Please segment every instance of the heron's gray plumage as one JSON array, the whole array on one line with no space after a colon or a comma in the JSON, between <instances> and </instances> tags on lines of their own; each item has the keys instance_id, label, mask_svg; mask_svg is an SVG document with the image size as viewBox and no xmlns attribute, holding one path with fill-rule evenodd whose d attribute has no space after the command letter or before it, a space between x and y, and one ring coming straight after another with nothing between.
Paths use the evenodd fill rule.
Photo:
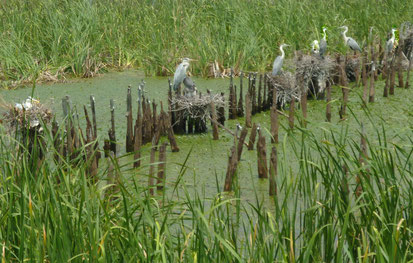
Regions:
<instances>
[{"instance_id":1,"label":"heron's gray plumage","mask_svg":"<svg viewBox=\"0 0 413 263\"><path fill-rule=\"evenodd\" d=\"M180 64L179 64L175 72L174 76L173 89L176 91L187 75L186 72L187 67L189 66L189 62L188 61L184 61Z\"/></svg>"},{"instance_id":2,"label":"heron's gray plumage","mask_svg":"<svg viewBox=\"0 0 413 263\"><path fill-rule=\"evenodd\" d=\"M360 47L356 41L352 38L351 37L347 37L346 34L348 30L348 28L349 27L345 26L340 27L344 29L344 32L343 30L342 34L345 42L352 50L362 52L361 48Z\"/></svg>"},{"instance_id":3,"label":"heron's gray plumage","mask_svg":"<svg viewBox=\"0 0 413 263\"><path fill-rule=\"evenodd\" d=\"M394 46L395 38L395 33L396 29L392 29L392 36L386 43L386 51L388 54L392 52Z\"/></svg>"},{"instance_id":4,"label":"heron's gray plumage","mask_svg":"<svg viewBox=\"0 0 413 263\"><path fill-rule=\"evenodd\" d=\"M323 37L320 41L319 48L319 54L323 59L324 57L324 55L327 49L327 43L325 39Z\"/></svg>"},{"instance_id":5,"label":"heron's gray plumage","mask_svg":"<svg viewBox=\"0 0 413 263\"><path fill-rule=\"evenodd\" d=\"M274 76L278 75L281 71L281 70L283 63L285 55L283 48L284 47L289 45L285 44L282 44L280 47L281 55L276 57L276 59L274 60L272 72L272 76Z\"/></svg>"},{"instance_id":6,"label":"heron's gray plumage","mask_svg":"<svg viewBox=\"0 0 413 263\"><path fill-rule=\"evenodd\" d=\"M360 47L356 41L353 38L349 37L348 36L347 43L348 45L352 50L362 52L361 48Z\"/></svg>"},{"instance_id":7,"label":"heron's gray plumage","mask_svg":"<svg viewBox=\"0 0 413 263\"><path fill-rule=\"evenodd\" d=\"M190 77L185 77L183 81L185 88L184 92L185 96L190 97L194 97L196 94L196 86L195 84Z\"/></svg>"},{"instance_id":8,"label":"heron's gray plumage","mask_svg":"<svg viewBox=\"0 0 413 263\"><path fill-rule=\"evenodd\" d=\"M275 60L274 61L273 65L272 76L277 76L280 71L282 67L284 58L281 56L277 56Z\"/></svg>"}]
</instances>

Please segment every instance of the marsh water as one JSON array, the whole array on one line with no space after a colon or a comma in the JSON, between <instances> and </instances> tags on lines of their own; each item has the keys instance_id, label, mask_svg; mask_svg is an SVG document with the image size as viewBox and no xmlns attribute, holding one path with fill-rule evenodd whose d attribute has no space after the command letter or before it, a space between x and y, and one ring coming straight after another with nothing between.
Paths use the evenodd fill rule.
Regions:
<instances>
[{"instance_id":1,"label":"marsh water","mask_svg":"<svg viewBox=\"0 0 413 263\"><path fill-rule=\"evenodd\" d=\"M125 153L126 101L126 96L128 85L132 87L133 107L136 112L137 87L142 79L146 82L146 97L157 102L161 100L166 104L168 85L168 79L163 77L146 77L139 71L132 70L121 72L112 72L90 79L74 79L65 83L39 84L33 89L29 86L13 90L0 90L0 97L10 103L20 102L33 93L34 97L49 106L54 112L58 121L62 120L63 114L61 104L61 100L65 95L69 95L73 106L78 109L80 122L85 123L82 107L89 104L89 96L94 94L96 102L96 109L99 140L107 137L107 132L110 127L110 115L109 104L110 98L115 100L116 133L120 155L120 162L124 164L123 168L131 176L136 176L142 184L146 184L149 164L149 145L145 145L142 157L143 167L136 170L132 169L132 156L121 156ZM410 103L412 96L408 90L396 89L398 95L385 99L381 97L382 87L378 83L376 102L369 107L370 111L366 113L362 106L360 95L361 88L350 94L349 111L349 118L345 121L339 121L338 112L340 101L341 92L339 88L334 88L332 105L333 119L332 123L325 122L325 101L319 100L310 100L308 107L308 125L304 130L296 119L297 130L293 132L289 131L286 118L280 115L280 142L278 146L279 160L279 175L277 179L278 183L286 182L286 177L293 177L298 171L299 158L296 153L297 149L291 148L289 142L294 141L299 146L302 132L309 129L320 136L319 141L324 139L322 134L326 131L332 130L338 133L345 132L357 142L360 135L360 121L364 121L367 133L371 137L371 143L375 141L372 123L367 118L381 119L390 124L387 133L388 141L399 141L400 136L411 129L413 122L411 116L413 109ZM224 130L220 129L220 140L213 141L210 128L208 133L193 135L177 135L177 141L181 152L173 153L167 148L166 187L174 185L181 172L185 170L180 182L180 187L184 186L192 192L196 191L206 198L212 198L223 189L229 152L233 142L233 137ZM256 151L248 151L244 149L241 161L238 168L238 175L239 197L246 202L256 202L257 198L269 206L274 200L268 197L268 179L258 179ZM206 79L194 78L198 90L205 93L208 88L213 93L224 92L228 94L229 79ZM253 122L260 123L266 134L268 159L271 147L269 134L270 122L269 112L263 112L253 117ZM237 123L243 124L245 120L240 118L236 120L226 122L227 128L234 130ZM129 177L124 177L124 183L128 184ZM234 83L239 85L239 79L235 78ZM102 159L102 166L106 165Z\"/></svg>"}]
</instances>

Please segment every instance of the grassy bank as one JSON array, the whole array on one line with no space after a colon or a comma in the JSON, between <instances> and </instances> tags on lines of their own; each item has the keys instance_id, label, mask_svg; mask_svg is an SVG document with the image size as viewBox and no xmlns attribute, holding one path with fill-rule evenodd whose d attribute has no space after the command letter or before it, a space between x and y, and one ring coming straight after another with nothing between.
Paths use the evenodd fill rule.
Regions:
<instances>
[{"instance_id":1,"label":"grassy bank","mask_svg":"<svg viewBox=\"0 0 413 263\"><path fill-rule=\"evenodd\" d=\"M283 42L289 43L296 49L307 49L312 40L320 38L320 29L323 24L329 27L329 45L330 51L342 50L342 42L337 27L345 24L349 26L349 34L361 43L366 39L370 26L374 26L378 34L384 39L390 29L411 18L413 11L413 5L398 0L378 1L340 1L336 0L304 1L283 0L277 1L268 0L253 2L245 0L237 1L194 1L184 0L176 1L168 0L164 1L84 0L65 1L42 0L25 1L21 0L2 0L0 6L0 78L3 86L13 86L21 81L42 80L55 80L66 74L77 76L90 76L105 67L135 67L144 69L149 75L171 75L180 58L185 56L199 59L192 66L191 71L197 75L209 75L209 64L215 60L225 67L233 66L247 70L267 70L276 55L278 45Z\"/></svg>"}]
</instances>

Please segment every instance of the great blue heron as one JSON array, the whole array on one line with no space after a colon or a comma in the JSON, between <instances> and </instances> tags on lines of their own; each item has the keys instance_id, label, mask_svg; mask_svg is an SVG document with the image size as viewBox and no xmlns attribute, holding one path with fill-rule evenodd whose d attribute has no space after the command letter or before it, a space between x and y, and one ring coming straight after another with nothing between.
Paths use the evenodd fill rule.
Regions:
<instances>
[{"instance_id":1,"label":"great blue heron","mask_svg":"<svg viewBox=\"0 0 413 263\"><path fill-rule=\"evenodd\" d=\"M183 58L182 61L183 62L179 64L174 74L174 77L173 88L176 92L180 86L180 85L183 81L187 75L186 73L187 69L189 66L189 62L193 60L188 58Z\"/></svg>"},{"instance_id":2,"label":"great blue heron","mask_svg":"<svg viewBox=\"0 0 413 263\"><path fill-rule=\"evenodd\" d=\"M193 82L191 78L187 76L187 77L184 78L183 83L185 87L184 94L187 97L194 97L196 95L196 91L197 91L195 83Z\"/></svg>"},{"instance_id":3,"label":"great blue heron","mask_svg":"<svg viewBox=\"0 0 413 263\"><path fill-rule=\"evenodd\" d=\"M323 27L323 37L320 41L319 48L319 54L321 58L324 58L324 54L326 53L327 47L326 37L327 38L326 32L327 28L325 27Z\"/></svg>"},{"instance_id":4,"label":"great blue heron","mask_svg":"<svg viewBox=\"0 0 413 263\"><path fill-rule=\"evenodd\" d=\"M346 26L339 27L343 29L344 29L342 33L344 40L344 41L353 51L357 51L362 52L361 48L360 47L356 41L352 38L351 37L347 37L346 34L348 30L348 27Z\"/></svg>"},{"instance_id":5,"label":"great blue heron","mask_svg":"<svg viewBox=\"0 0 413 263\"><path fill-rule=\"evenodd\" d=\"M398 30L393 28L391 32L392 32L392 37L387 41L386 46L386 51L388 54L392 52L394 46L395 38L395 31Z\"/></svg>"},{"instance_id":6,"label":"great blue heron","mask_svg":"<svg viewBox=\"0 0 413 263\"><path fill-rule=\"evenodd\" d=\"M311 53L315 55L318 55L320 52L320 48L319 44L317 40L315 40L312 42L311 49Z\"/></svg>"},{"instance_id":7,"label":"great blue heron","mask_svg":"<svg viewBox=\"0 0 413 263\"><path fill-rule=\"evenodd\" d=\"M275 60L274 60L272 72L272 76L275 76L279 74L281 70L283 63L285 55L283 48L288 46L290 45L284 44L283 44L280 46L281 56L277 56Z\"/></svg>"}]
</instances>

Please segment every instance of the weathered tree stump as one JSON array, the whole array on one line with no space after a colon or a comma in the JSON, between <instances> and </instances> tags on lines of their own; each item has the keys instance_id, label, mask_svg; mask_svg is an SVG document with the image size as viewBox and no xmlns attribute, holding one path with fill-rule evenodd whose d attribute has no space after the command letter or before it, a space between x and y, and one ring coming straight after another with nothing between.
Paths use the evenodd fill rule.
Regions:
<instances>
[{"instance_id":1,"label":"weathered tree stump","mask_svg":"<svg viewBox=\"0 0 413 263\"><path fill-rule=\"evenodd\" d=\"M326 84L327 93L326 106L326 120L329 122L331 122L331 85L330 81L327 81Z\"/></svg>"},{"instance_id":2,"label":"weathered tree stump","mask_svg":"<svg viewBox=\"0 0 413 263\"><path fill-rule=\"evenodd\" d=\"M246 96L245 100L246 108L245 112L246 110L245 126L249 128L251 127L252 115L252 105L250 95L251 94L247 93Z\"/></svg>"},{"instance_id":3,"label":"weathered tree stump","mask_svg":"<svg viewBox=\"0 0 413 263\"><path fill-rule=\"evenodd\" d=\"M257 154L258 166L258 174L259 178L268 178L267 158L266 155L266 148L265 135L264 137L260 128L258 131Z\"/></svg>"},{"instance_id":4,"label":"weathered tree stump","mask_svg":"<svg viewBox=\"0 0 413 263\"><path fill-rule=\"evenodd\" d=\"M256 139L257 127L256 123L253 123L249 139L248 150L253 150L254 148L255 141Z\"/></svg>"},{"instance_id":5,"label":"weathered tree stump","mask_svg":"<svg viewBox=\"0 0 413 263\"><path fill-rule=\"evenodd\" d=\"M159 162L158 166L157 185L157 190L161 190L164 188L165 182L165 175L166 157L166 148L167 144L165 141L159 148Z\"/></svg>"},{"instance_id":6,"label":"weathered tree stump","mask_svg":"<svg viewBox=\"0 0 413 263\"><path fill-rule=\"evenodd\" d=\"M244 128L243 128L241 132L240 137L238 140L237 147L237 158L238 162L240 161L244 144L246 137L248 133L248 129L246 127Z\"/></svg>"},{"instance_id":7,"label":"weathered tree stump","mask_svg":"<svg viewBox=\"0 0 413 263\"><path fill-rule=\"evenodd\" d=\"M232 190L233 180L237 167L238 162L237 159L237 154L235 146L232 146L230 155L228 159L228 163L225 181L224 190L225 191L230 191Z\"/></svg>"},{"instance_id":8,"label":"weathered tree stump","mask_svg":"<svg viewBox=\"0 0 413 263\"><path fill-rule=\"evenodd\" d=\"M278 171L277 166L277 151L275 146L272 147L272 148L270 160L270 169L269 188L269 195L272 196L276 195L277 194L277 190L276 179Z\"/></svg>"}]
</instances>

